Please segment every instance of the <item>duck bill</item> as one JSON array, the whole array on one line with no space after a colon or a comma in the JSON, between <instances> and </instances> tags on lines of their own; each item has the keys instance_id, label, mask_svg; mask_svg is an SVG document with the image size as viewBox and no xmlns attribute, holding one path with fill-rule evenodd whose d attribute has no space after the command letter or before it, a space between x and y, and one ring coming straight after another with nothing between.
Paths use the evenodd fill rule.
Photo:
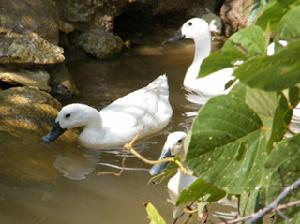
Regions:
<instances>
[{"instance_id":1,"label":"duck bill","mask_svg":"<svg viewBox=\"0 0 300 224\"><path fill-rule=\"evenodd\" d=\"M62 128L59 124L59 122L55 122L55 124L54 124L52 129L50 133L49 133L45 136L42 137L42 140L46 143L52 142L54 141L67 130L66 128Z\"/></svg>"},{"instance_id":2,"label":"duck bill","mask_svg":"<svg viewBox=\"0 0 300 224\"><path fill-rule=\"evenodd\" d=\"M169 162L163 162L165 163L160 163L153 166L152 167L149 171L150 175L153 176L160 174L167 166ZM169 147L168 149L164 149L161 154L159 158L159 160L164 159L162 158L172 157L171 150Z\"/></svg>"},{"instance_id":3,"label":"duck bill","mask_svg":"<svg viewBox=\"0 0 300 224\"><path fill-rule=\"evenodd\" d=\"M186 36L182 34L181 27L173 36L163 42L163 44L165 44L177 41L178 40L184 39L185 37Z\"/></svg>"}]
</instances>

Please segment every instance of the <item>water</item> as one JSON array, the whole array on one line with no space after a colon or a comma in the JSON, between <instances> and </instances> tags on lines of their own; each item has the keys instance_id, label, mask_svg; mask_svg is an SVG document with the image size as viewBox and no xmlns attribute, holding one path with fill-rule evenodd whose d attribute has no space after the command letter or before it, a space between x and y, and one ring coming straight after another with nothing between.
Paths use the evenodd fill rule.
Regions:
<instances>
[{"instance_id":1,"label":"water","mask_svg":"<svg viewBox=\"0 0 300 224\"><path fill-rule=\"evenodd\" d=\"M1 150L0 161L0 175L1 179L0 188L0 223L7 224L97 224L101 223L110 224L127 223L134 224L149 223L142 203L150 201L157 207L163 217L171 224L172 208L166 200L168 196L166 187L166 183L159 185L146 185L150 177L146 171L125 171L121 176L107 175L97 175L97 172L113 171L117 172L118 170L97 164L101 162L120 166L125 153L119 150L101 153L85 149L76 144L68 144L58 141L49 145L42 143L39 137L32 136L28 132L28 138L23 138L21 142L11 141L7 138L1 145L7 150ZM117 98L144 86L156 78L159 74L167 73L169 80L171 101L174 111L174 115L169 126L159 133L139 143L137 149L148 158L157 158L169 131L181 130L185 131L189 126L191 121L184 116L184 112L196 110L188 103L184 96L185 92L182 88L183 79L187 68L192 59L193 53L193 45L189 42L169 46L151 45L143 47L138 47L123 54L118 60L102 62L86 57L75 58L67 64L71 73L82 95L70 102L81 102L100 109ZM127 158L126 167L149 168L149 166L126 154Z\"/></svg>"}]
</instances>

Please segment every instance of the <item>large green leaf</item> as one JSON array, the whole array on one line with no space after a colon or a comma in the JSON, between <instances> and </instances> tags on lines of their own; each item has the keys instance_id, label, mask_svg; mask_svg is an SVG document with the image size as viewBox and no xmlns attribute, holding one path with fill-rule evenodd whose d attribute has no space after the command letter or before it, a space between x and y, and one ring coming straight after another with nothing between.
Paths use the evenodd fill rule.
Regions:
<instances>
[{"instance_id":1,"label":"large green leaf","mask_svg":"<svg viewBox=\"0 0 300 224\"><path fill-rule=\"evenodd\" d=\"M241 86L239 91L234 90L232 94L225 96L219 96L208 101L202 108L193 124L191 140L189 146L187 158L188 167L193 170L195 175L209 183L230 193L237 194L262 187L262 181L265 161L268 153L276 142L281 140L286 129L286 125L282 125L286 118L286 111L289 111L285 97L280 94L261 91ZM285 100L285 104L280 102ZM239 92L244 94L237 94Z\"/></svg>"},{"instance_id":2,"label":"large green leaf","mask_svg":"<svg viewBox=\"0 0 300 224\"><path fill-rule=\"evenodd\" d=\"M278 40L282 39L290 41L293 40L295 40L300 38L300 27L298 21L300 21L300 6L298 6L288 11L282 18L278 24L277 32L276 37L275 39Z\"/></svg>"},{"instance_id":3,"label":"large green leaf","mask_svg":"<svg viewBox=\"0 0 300 224\"><path fill-rule=\"evenodd\" d=\"M276 31L277 27L278 24L282 17L288 12L290 8L294 7L300 4L300 0L279 0L275 1L272 1L266 5L262 15L259 17L256 23L258 25L265 29L268 27L272 30L270 31Z\"/></svg>"},{"instance_id":4,"label":"large green leaf","mask_svg":"<svg viewBox=\"0 0 300 224\"><path fill-rule=\"evenodd\" d=\"M269 91L279 91L291 87L300 82L300 77L299 73L300 69L300 41L296 41L291 43L285 48L276 54L272 56L263 56L254 58L249 60L244 63L234 71L234 76L243 82L252 87L263 89Z\"/></svg>"},{"instance_id":5,"label":"large green leaf","mask_svg":"<svg viewBox=\"0 0 300 224\"><path fill-rule=\"evenodd\" d=\"M152 203L148 202L147 204L146 202L145 208L146 206L146 211L148 215L148 217L150 220L150 224L166 224L165 220L161 217L157 210L153 205Z\"/></svg>"},{"instance_id":6,"label":"large green leaf","mask_svg":"<svg viewBox=\"0 0 300 224\"><path fill-rule=\"evenodd\" d=\"M292 117L292 111L288 104L287 100L284 95L274 92L266 92L262 90L248 88L246 95L246 101L249 106L253 111L257 113L260 118L263 122L263 129L271 130L267 147L267 151L270 152L273 147L273 142L279 142L282 138L286 131L286 128L290 122Z\"/></svg>"},{"instance_id":7,"label":"large green leaf","mask_svg":"<svg viewBox=\"0 0 300 224\"><path fill-rule=\"evenodd\" d=\"M194 202L204 197L206 202L215 202L225 197L226 193L226 192L205 182L205 181L201 179L197 179L188 189L182 191L179 198L177 202L178 205L184 203Z\"/></svg>"},{"instance_id":8,"label":"large green leaf","mask_svg":"<svg viewBox=\"0 0 300 224\"><path fill-rule=\"evenodd\" d=\"M250 57L261 55L264 55L268 39L267 41L263 31L260 27L253 25L254 26L247 27L241 30L233 35L227 40L222 49L219 50L213 53L204 60L201 66L200 73L200 77L205 76L213 72L223 68L233 67L234 62L238 60L245 60Z\"/></svg>"}]
</instances>

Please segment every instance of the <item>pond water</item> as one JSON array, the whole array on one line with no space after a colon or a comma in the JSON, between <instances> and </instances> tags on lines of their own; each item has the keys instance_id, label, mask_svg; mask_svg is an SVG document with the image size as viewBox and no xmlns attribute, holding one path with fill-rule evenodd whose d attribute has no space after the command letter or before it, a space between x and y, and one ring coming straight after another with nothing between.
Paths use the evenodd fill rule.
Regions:
<instances>
[{"instance_id":1,"label":"pond water","mask_svg":"<svg viewBox=\"0 0 300 224\"><path fill-rule=\"evenodd\" d=\"M143 168L149 168L149 166L119 150L102 153L85 149L76 144L64 144L59 141L47 145L42 143L38 137L24 138L21 143L7 140L3 143L8 150L1 151L0 160L0 176L2 180L0 184L0 223L9 224L97 224L101 223L110 224L127 223L134 224L149 223L142 203L150 201L157 207L163 217L171 224L172 208L166 200L168 196L166 184L154 185L147 185L150 175L144 171L125 171L121 176L107 175L97 175L98 172L113 171L118 171L98 163L106 163L121 166L122 158L126 156L126 167ZM132 91L142 87L156 78L160 74L167 73L169 80L171 104L174 110L174 115L169 126L158 134L139 142L136 147L145 157L154 159L158 156L169 131L181 130L185 131L191 122L183 113L189 111L195 111L194 106L188 103L184 96L185 92L182 88L183 79L187 68L193 57L193 46L191 42L186 42L167 46L153 45L138 47L125 53L119 58L113 61L98 61L88 57L75 57L68 63L68 67L81 93L81 97L62 103L81 102L100 109L114 100Z\"/></svg>"}]
</instances>

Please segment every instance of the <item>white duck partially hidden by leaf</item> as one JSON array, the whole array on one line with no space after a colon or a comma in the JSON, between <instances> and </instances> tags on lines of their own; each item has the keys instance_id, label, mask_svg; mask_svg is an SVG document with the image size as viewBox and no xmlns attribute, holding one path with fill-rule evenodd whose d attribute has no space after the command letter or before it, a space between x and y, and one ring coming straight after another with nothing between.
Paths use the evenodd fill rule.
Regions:
<instances>
[{"instance_id":1,"label":"white duck partially hidden by leaf","mask_svg":"<svg viewBox=\"0 0 300 224\"><path fill-rule=\"evenodd\" d=\"M219 95L227 94L230 90L230 88L225 89L225 85L234 79L233 75L233 68L226 68L219 70L204 77L198 78L202 63L205 58L208 57L211 51L211 33L210 28L208 23L202 19L198 18L193 18L184 23L180 29L176 32L174 36L170 38L167 42L172 42L179 39L188 38L193 39L195 45L195 49L194 58L192 63L189 67L185 76L184 81L184 86L187 91L195 93L196 94L188 94L187 97L188 100L194 103L200 104L204 104L209 98Z\"/></svg>"},{"instance_id":2,"label":"white duck partially hidden by leaf","mask_svg":"<svg viewBox=\"0 0 300 224\"><path fill-rule=\"evenodd\" d=\"M173 212L173 218L178 219L181 215L185 206L185 205L176 206L176 203L182 191L188 189L190 185L194 183L197 179L197 177L189 173L185 172L178 168L178 169L174 176L171 177L167 184L169 195L169 201L174 205ZM187 134L181 131L177 131L169 134L166 141L164 145L159 159L162 159L168 157L176 157L183 161L186 159L187 149L184 144ZM222 219L233 219L237 215L236 212L232 213L222 212L217 211L219 210L214 210L212 214L213 216L218 217ZM149 172L152 176L160 174L166 167L168 163L161 163L155 165L151 168ZM225 197L218 202L222 205L236 206L236 204L232 204L232 202L227 200Z\"/></svg>"},{"instance_id":3,"label":"white duck partially hidden by leaf","mask_svg":"<svg viewBox=\"0 0 300 224\"><path fill-rule=\"evenodd\" d=\"M55 141L65 130L77 127L83 127L83 130L79 137L79 141L84 147L96 149L109 148L123 145L131 140L138 134L142 137L152 134L167 126L172 116L173 111L169 101L169 89L166 75L162 75L146 86L127 95L118 99L98 112L97 110L89 106L82 104L71 104L64 107L58 114L55 121L55 125L52 131L42 139L46 142Z\"/></svg>"},{"instance_id":4,"label":"white duck partially hidden by leaf","mask_svg":"<svg viewBox=\"0 0 300 224\"><path fill-rule=\"evenodd\" d=\"M188 188L197 178L197 177L185 173L178 169L175 175L171 177L167 185L169 193L169 200L174 206L173 213L173 217L177 219L182 212L183 207L175 206L178 198L180 194L183 190ZM178 157L182 160L184 160L186 155L184 148L184 141L186 137L186 133L181 131L177 131L169 134L165 143L162 150L161 154L159 158L160 159L173 156L174 157ZM153 166L149 171L152 176L156 175L162 172L165 168L167 164L166 163L162 163Z\"/></svg>"}]
</instances>

